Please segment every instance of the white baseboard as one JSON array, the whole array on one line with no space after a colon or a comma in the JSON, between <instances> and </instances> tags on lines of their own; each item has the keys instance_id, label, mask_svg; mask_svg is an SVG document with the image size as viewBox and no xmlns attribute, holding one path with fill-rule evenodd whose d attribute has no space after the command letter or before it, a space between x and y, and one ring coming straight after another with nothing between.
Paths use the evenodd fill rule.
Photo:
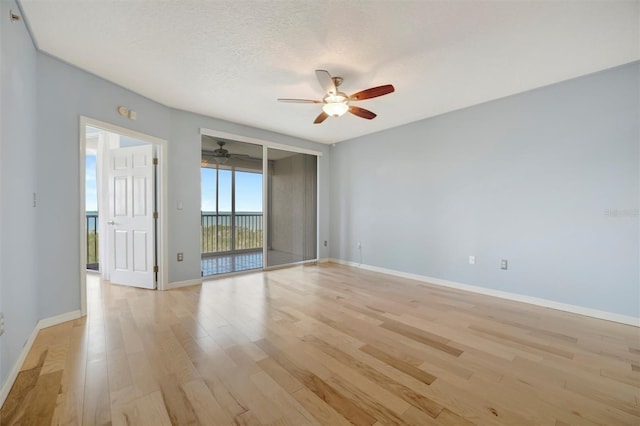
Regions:
<instances>
[{"instance_id":1,"label":"white baseboard","mask_svg":"<svg viewBox=\"0 0 640 426\"><path fill-rule=\"evenodd\" d=\"M367 270L442 286L467 291L535 305L605 320L640 327L640 318L615 313L558 302L545 299L508 292L436 278L398 271L334 258L330 258L329 262L363 269Z\"/></svg>"},{"instance_id":2,"label":"white baseboard","mask_svg":"<svg viewBox=\"0 0 640 426\"><path fill-rule=\"evenodd\" d=\"M318 259L317 262L319 264L329 263L330 262L330 258L320 258L322 259Z\"/></svg>"},{"instance_id":3,"label":"white baseboard","mask_svg":"<svg viewBox=\"0 0 640 426\"><path fill-rule=\"evenodd\" d=\"M180 281L168 283L164 290L168 290L183 287L192 286L202 284L203 280L202 278L197 278L199 279L195 279Z\"/></svg>"},{"instance_id":4,"label":"white baseboard","mask_svg":"<svg viewBox=\"0 0 640 426\"><path fill-rule=\"evenodd\" d=\"M38 331L45 328L60 324L64 322L71 321L79 318L82 316L80 310L76 310L62 314L52 317L46 318L41 320L37 323L36 327Z\"/></svg>"},{"instance_id":5,"label":"white baseboard","mask_svg":"<svg viewBox=\"0 0 640 426\"><path fill-rule=\"evenodd\" d=\"M26 358L40 330L69 321L74 320L81 317L81 310L76 310L40 320L38 321L26 342L18 358L14 364L0 390L0 407L3 405L15 381Z\"/></svg>"}]
</instances>

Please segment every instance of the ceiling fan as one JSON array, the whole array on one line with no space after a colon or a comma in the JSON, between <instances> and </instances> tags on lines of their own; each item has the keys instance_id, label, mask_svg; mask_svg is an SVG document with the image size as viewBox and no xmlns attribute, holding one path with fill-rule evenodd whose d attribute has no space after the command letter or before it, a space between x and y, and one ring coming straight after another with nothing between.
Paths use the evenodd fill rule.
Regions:
<instances>
[{"instance_id":1,"label":"ceiling fan","mask_svg":"<svg viewBox=\"0 0 640 426\"><path fill-rule=\"evenodd\" d=\"M322 100L294 99L280 98L277 100L281 102L322 104L322 111L315 120L313 124L321 124L328 116L339 117L346 113L347 111L359 117L371 120L376 117L376 114L368 110L349 104L352 102L373 98L394 92L395 88L391 84L374 87L361 91L349 96L337 90L343 81L342 77L332 77L328 71L324 70L315 70L316 76L321 86L326 93Z\"/></svg>"},{"instance_id":2,"label":"ceiling fan","mask_svg":"<svg viewBox=\"0 0 640 426\"><path fill-rule=\"evenodd\" d=\"M252 157L248 155L244 154L231 154L228 150L224 148L226 142L221 141L217 141L219 148L212 151L203 150L202 153L203 162L208 162L208 160L212 160L219 164L223 164L227 162L230 158L234 158L243 160L256 161L262 161L261 159Z\"/></svg>"}]
</instances>

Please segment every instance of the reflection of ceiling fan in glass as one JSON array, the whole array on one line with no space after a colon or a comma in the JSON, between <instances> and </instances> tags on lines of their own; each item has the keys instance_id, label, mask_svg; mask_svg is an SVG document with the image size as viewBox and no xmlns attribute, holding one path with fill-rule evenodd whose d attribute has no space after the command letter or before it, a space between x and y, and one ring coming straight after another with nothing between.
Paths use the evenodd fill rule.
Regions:
<instances>
[{"instance_id":1,"label":"reflection of ceiling fan in glass","mask_svg":"<svg viewBox=\"0 0 640 426\"><path fill-rule=\"evenodd\" d=\"M224 147L226 143L222 141L217 141L219 148L212 151L202 150L202 157L203 163L210 164L214 162L218 164L224 164L230 159L235 159L249 161L262 161L262 159L249 156L245 154L235 154L231 153L226 149Z\"/></svg>"}]
</instances>

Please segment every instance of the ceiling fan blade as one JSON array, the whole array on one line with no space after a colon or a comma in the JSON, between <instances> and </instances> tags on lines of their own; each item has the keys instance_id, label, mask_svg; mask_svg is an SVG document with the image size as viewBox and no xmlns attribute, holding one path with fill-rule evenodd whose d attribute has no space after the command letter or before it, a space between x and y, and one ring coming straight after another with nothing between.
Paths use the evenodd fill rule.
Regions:
<instances>
[{"instance_id":1,"label":"ceiling fan blade","mask_svg":"<svg viewBox=\"0 0 640 426\"><path fill-rule=\"evenodd\" d=\"M377 116L376 114L368 110L354 106L350 106L349 108L349 112L359 117L371 120Z\"/></svg>"},{"instance_id":2,"label":"ceiling fan blade","mask_svg":"<svg viewBox=\"0 0 640 426\"><path fill-rule=\"evenodd\" d=\"M325 119L329 117L328 114L326 114L323 110L317 117L314 122L314 124L318 124L322 123Z\"/></svg>"},{"instance_id":3,"label":"ceiling fan blade","mask_svg":"<svg viewBox=\"0 0 640 426\"><path fill-rule=\"evenodd\" d=\"M383 85L364 90L355 94L351 95L349 99L352 101L358 101L373 98L391 93L395 90L393 85Z\"/></svg>"},{"instance_id":4,"label":"ceiling fan blade","mask_svg":"<svg viewBox=\"0 0 640 426\"><path fill-rule=\"evenodd\" d=\"M294 103L322 103L322 101L317 100L299 99L281 98L276 99L281 102Z\"/></svg>"},{"instance_id":5,"label":"ceiling fan blade","mask_svg":"<svg viewBox=\"0 0 640 426\"><path fill-rule=\"evenodd\" d=\"M330 94L328 93L335 94L337 91L334 81L328 71L324 70L316 70L315 72L318 80L325 93Z\"/></svg>"}]
</instances>

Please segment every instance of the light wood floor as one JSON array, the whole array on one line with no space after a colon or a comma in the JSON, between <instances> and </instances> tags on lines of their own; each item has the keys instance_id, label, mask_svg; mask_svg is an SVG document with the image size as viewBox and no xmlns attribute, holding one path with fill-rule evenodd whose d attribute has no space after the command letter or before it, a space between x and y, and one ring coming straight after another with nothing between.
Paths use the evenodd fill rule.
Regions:
<instances>
[{"instance_id":1,"label":"light wood floor","mask_svg":"<svg viewBox=\"0 0 640 426\"><path fill-rule=\"evenodd\" d=\"M491 425L640 424L640 336L638 328L335 265L322 265L279 270L207 282L203 286L160 292L113 286L89 277L89 316L41 331L0 414L0 424L164 425L280 424L346 424Z\"/></svg>"}]
</instances>

